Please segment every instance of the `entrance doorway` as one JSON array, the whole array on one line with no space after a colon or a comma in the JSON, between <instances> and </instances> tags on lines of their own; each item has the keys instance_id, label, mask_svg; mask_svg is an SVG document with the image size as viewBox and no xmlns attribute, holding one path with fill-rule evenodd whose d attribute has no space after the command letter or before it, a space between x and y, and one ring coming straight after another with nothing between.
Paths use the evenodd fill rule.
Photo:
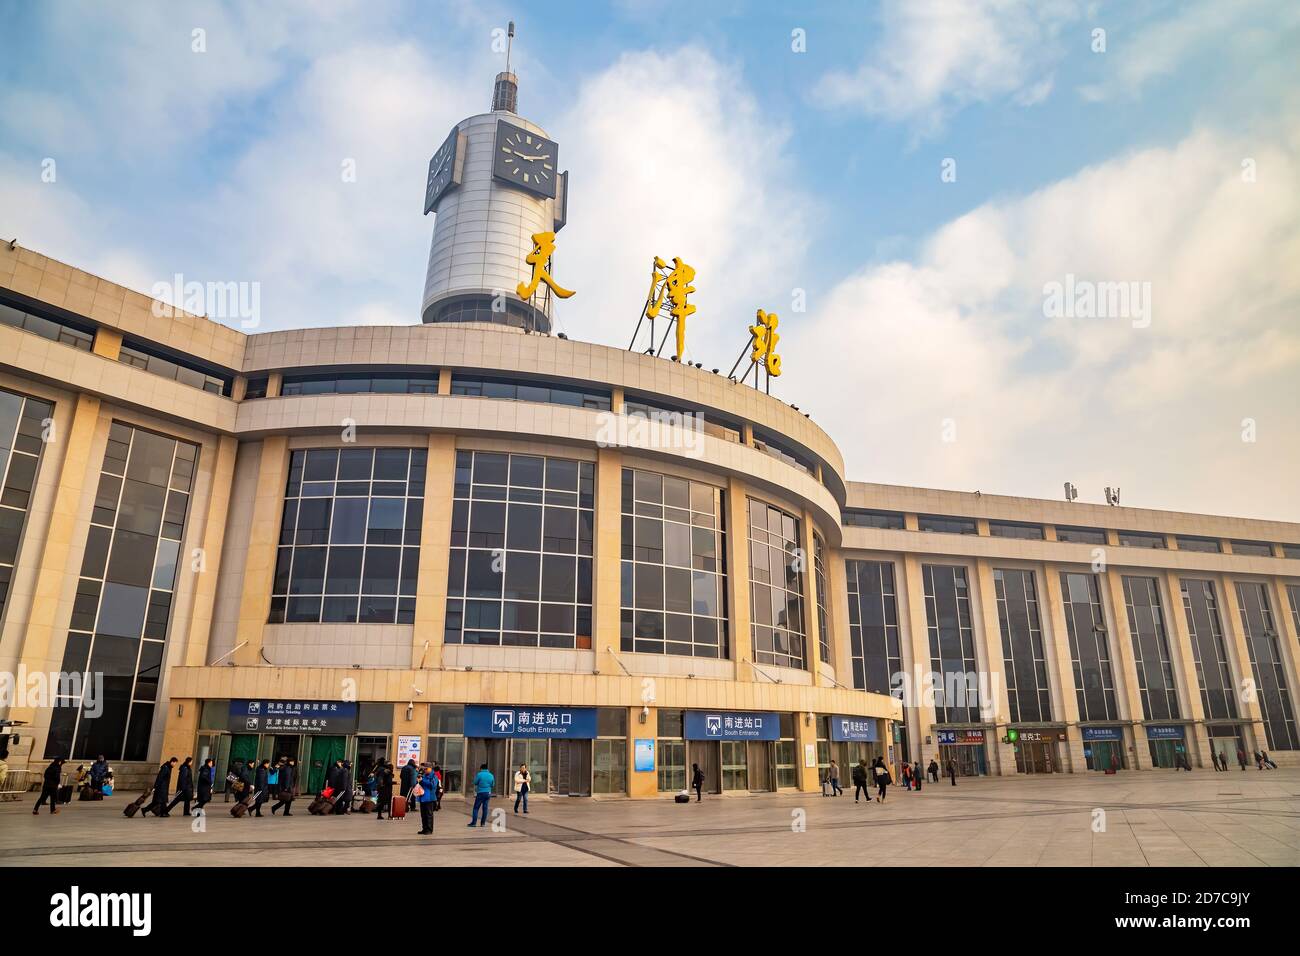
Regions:
<instances>
[{"instance_id":1,"label":"entrance doorway","mask_svg":"<svg viewBox=\"0 0 1300 956\"><path fill-rule=\"evenodd\" d=\"M307 793L318 794L325 785L326 774L335 761L346 758L346 738L342 736L327 735L311 736L310 756L307 779Z\"/></svg>"},{"instance_id":2,"label":"entrance doorway","mask_svg":"<svg viewBox=\"0 0 1300 956\"><path fill-rule=\"evenodd\" d=\"M511 744L512 754L510 764L510 794L514 791L513 778L520 764L526 764L530 775L529 791L533 794L549 792L549 775L548 740L542 740L513 740Z\"/></svg>"},{"instance_id":3,"label":"entrance doorway","mask_svg":"<svg viewBox=\"0 0 1300 956\"><path fill-rule=\"evenodd\" d=\"M741 741L721 741L722 774L722 787L724 791L731 790L748 791L749 785L747 744Z\"/></svg>"},{"instance_id":4,"label":"entrance doorway","mask_svg":"<svg viewBox=\"0 0 1300 956\"><path fill-rule=\"evenodd\" d=\"M1237 751L1241 746L1240 739L1234 727L1212 726L1208 728L1209 743L1213 753L1222 756L1229 768L1238 766L1238 758Z\"/></svg>"},{"instance_id":5,"label":"entrance doorway","mask_svg":"<svg viewBox=\"0 0 1300 956\"><path fill-rule=\"evenodd\" d=\"M721 770L720 745L717 741L698 741L692 740L687 743L687 787L691 789L693 772L689 767L690 764L698 764L704 775L703 792L717 794L721 792Z\"/></svg>"},{"instance_id":6,"label":"entrance doorway","mask_svg":"<svg viewBox=\"0 0 1300 956\"><path fill-rule=\"evenodd\" d=\"M939 750L940 774L947 776L949 760L957 762L957 776L979 776L987 774L987 761L983 745L940 745Z\"/></svg>"},{"instance_id":7,"label":"entrance doorway","mask_svg":"<svg viewBox=\"0 0 1300 956\"><path fill-rule=\"evenodd\" d=\"M1057 746L1055 742L1047 741L1033 741L1027 742L1022 740L1015 745L1017 773L1033 774L1059 772L1061 768L1057 756Z\"/></svg>"},{"instance_id":8,"label":"entrance doorway","mask_svg":"<svg viewBox=\"0 0 1300 956\"><path fill-rule=\"evenodd\" d=\"M1089 770L1098 771L1117 770L1124 769L1122 742L1118 741L1094 741L1089 744L1085 744L1084 752L1086 765Z\"/></svg>"},{"instance_id":9,"label":"entrance doorway","mask_svg":"<svg viewBox=\"0 0 1300 956\"><path fill-rule=\"evenodd\" d=\"M358 736L357 741L356 757L353 763L355 772L354 779L359 783L364 783L369 773L375 766L380 758L387 758L389 737L385 736Z\"/></svg>"},{"instance_id":10,"label":"entrance doorway","mask_svg":"<svg viewBox=\"0 0 1300 956\"><path fill-rule=\"evenodd\" d=\"M473 780L485 762L494 778L493 796L501 796L513 789L512 783L507 784L507 780L513 781L513 773L507 778L509 739L468 738L468 758L465 770L465 791L467 795L474 795Z\"/></svg>"},{"instance_id":11,"label":"entrance doorway","mask_svg":"<svg viewBox=\"0 0 1300 956\"><path fill-rule=\"evenodd\" d=\"M590 740L574 740L556 739L551 741L550 768L550 793L563 796L591 796L591 758L592 746Z\"/></svg>"},{"instance_id":12,"label":"entrance doorway","mask_svg":"<svg viewBox=\"0 0 1300 956\"><path fill-rule=\"evenodd\" d=\"M234 773L238 775L241 768L245 767L247 761L252 760L256 764L258 754L259 736L255 734L237 734L232 737L226 769L226 774ZM228 782L225 788L229 788Z\"/></svg>"},{"instance_id":13,"label":"entrance doorway","mask_svg":"<svg viewBox=\"0 0 1300 956\"><path fill-rule=\"evenodd\" d=\"M1178 769L1183 750L1183 742L1179 740L1166 740L1148 740L1153 767L1168 769Z\"/></svg>"}]
</instances>

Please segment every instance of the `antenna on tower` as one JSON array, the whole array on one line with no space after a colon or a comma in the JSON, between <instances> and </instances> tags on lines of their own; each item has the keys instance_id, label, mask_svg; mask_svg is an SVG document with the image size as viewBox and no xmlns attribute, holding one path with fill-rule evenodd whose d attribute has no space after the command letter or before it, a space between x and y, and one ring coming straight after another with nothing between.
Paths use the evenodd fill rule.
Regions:
<instances>
[{"instance_id":1,"label":"antenna on tower","mask_svg":"<svg viewBox=\"0 0 1300 956\"><path fill-rule=\"evenodd\" d=\"M495 80L492 107L492 111L503 111L513 113L517 112L517 100L518 90L517 79L510 69L510 64L515 27L514 21L509 21L507 33L508 37L506 69L497 75Z\"/></svg>"}]
</instances>

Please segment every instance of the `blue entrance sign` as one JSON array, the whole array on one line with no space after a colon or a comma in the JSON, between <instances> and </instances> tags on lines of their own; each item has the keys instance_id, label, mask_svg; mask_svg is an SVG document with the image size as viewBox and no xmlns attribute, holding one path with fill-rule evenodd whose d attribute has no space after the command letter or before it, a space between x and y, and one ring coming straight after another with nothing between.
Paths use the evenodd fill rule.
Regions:
<instances>
[{"instance_id":1,"label":"blue entrance sign","mask_svg":"<svg viewBox=\"0 0 1300 956\"><path fill-rule=\"evenodd\" d=\"M685 711L684 732L687 740L738 740L775 741L780 739L779 717L776 713L760 712Z\"/></svg>"},{"instance_id":2,"label":"blue entrance sign","mask_svg":"<svg viewBox=\"0 0 1300 956\"><path fill-rule=\"evenodd\" d=\"M1163 740L1180 740L1184 738L1184 728L1180 725L1147 725L1145 729L1148 739Z\"/></svg>"},{"instance_id":3,"label":"blue entrance sign","mask_svg":"<svg viewBox=\"0 0 1300 956\"><path fill-rule=\"evenodd\" d=\"M538 706L528 707L504 707L481 705L465 705L464 736L474 738L558 738L595 739L597 726L595 708Z\"/></svg>"},{"instance_id":4,"label":"blue entrance sign","mask_svg":"<svg viewBox=\"0 0 1300 956\"><path fill-rule=\"evenodd\" d=\"M230 700L228 729L235 733L317 734L350 735L357 731L359 705L355 702L289 700Z\"/></svg>"},{"instance_id":5,"label":"blue entrance sign","mask_svg":"<svg viewBox=\"0 0 1300 956\"><path fill-rule=\"evenodd\" d=\"M1122 730L1117 727L1082 727L1082 738L1084 742L1099 741L1122 741Z\"/></svg>"},{"instance_id":6,"label":"blue entrance sign","mask_svg":"<svg viewBox=\"0 0 1300 956\"><path fill-rule=\"evenodd\" d=\"M833 715L830 722L830 740L835 741L863 741L874 742L878 741L877 730L877 721L873 718L853 717Z\"/></svg>"}]
</instances>

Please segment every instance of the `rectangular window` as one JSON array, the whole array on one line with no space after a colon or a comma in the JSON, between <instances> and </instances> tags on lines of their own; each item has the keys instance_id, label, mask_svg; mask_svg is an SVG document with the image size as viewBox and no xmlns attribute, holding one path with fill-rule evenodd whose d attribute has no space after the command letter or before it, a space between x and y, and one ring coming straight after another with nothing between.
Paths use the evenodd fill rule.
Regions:
<instances>
[{"instance_id":1,"label":"rectangular window","mask_svg":"<svg viewBox=\"0 0 1300 956\"><path fill-rule=\"evenodd\" d=\"M827 607L828 601L828 578L825 567L824 545L819 535L813 534L814 548L815 584L817 592L817 615L819 650L822 661L833 667Z\"/></svg>"},{"instance_id":2,"label":"rectangular window","mask_svg":"<svg viewBox=\"0 0 1300 956\"><path fill-rule=\"evenodd\" d=\"M1242 555L1272 557L1273 553L1271 544L1266 542L1234 540L1230 542L1233 555Z\"/></svg>"},{"instance_id":3,"label":"rectangular window","mask_svg":"<svg viewBox=\"0 0 1300 956\"><path fill-rule=\"evenodd\" d=\"M1061 572L1061 582L1072 662L1072 667L1080 720L1109 721L1119 719L1116 700L1110 649L1096 576L1088 573Z\"/></svg>"},{"instance_id":4,"label":"rectangular window","mask_svg":"<svg viewBox=\"0 0 1300 956\"><path fill-rule=\"evenodd\" d=\"M1206 717L1210 719L1235 720L1238 716L1235 691L1223 633L1215 586L1211 580L1181 579L1181 594L1195 662L1198 685Z\"/></svg>"},{"instance_id":5,"label":"rectangular window","mask_svg":"<svg viewBox=\"0 0 1300 956\"><path fill-rule=\"evenodd\" d=\"M843 525L852 526L900 530L905 529L905 521L904 514L899 512L881 511L858 509L845 509L842 514Z\"/></svg>"},{"instance_id":6,"label":"rectangular window","mask_svg":"<svg viewBox=\"0 0 1300 956\"><path fill-rule=\"evenodd\" d=\"M229 395L233 377L185 360L170 358L141 343L133 341L120 347L118 361L149 373L218 395Z\"/></svg>"},{"instance_id":7,"label":"rectangular window","mask_svg":"<svg viewBox=\"0 0 1300 956\"><path fill-rule=\"evenodd\" d=\"M262 398L266 397L268 389L269 381L267 377L264 376L260 377L247 379L244 397L247 400Z\"/></svg>"},{"instance_id":8,"label":"rectangular window","mask_svg":"<svg viewBox=\"0 0 1300 956\"><path fill-rule=\"evenodd\" d=\"M592 649L592 562L594 539L594 463L560 458L476 451L458 451L456 459L445 641L450 644Z\"/></svg>"},{"instance_id":9,"label":"rectangular window","mask_svg":"<svg viewBox=\"0 0 1300 956\"><path fill-rule=\"evenodd\" d=\"M541 380L519 380L504 378L489 378L467 375L453 374L450 394L457 395L547 403L607 411L611 410L611 394L605 390L552 384Z\"/></svg>"},{"instance_id":10,"label":"rectangular window","mask_svg":"<svg viewBox=\"0 0 1300 956\"><path fill-rule=\"evenodd\" d=\"M660 401L625 396L623 414L629 417L641 417L653 422L672 424L680 420L675 416L689 416L700 423L701 430L705 433L729 442L738 443L742 441L741 426L736 422L724 419L715 412L707 412L682 406L672 406Z\"/></svg>"},{"instance_id":11,"label":"rectangular window","mask_svg":"<svg viewBox=\"0 0 1300 956\"><path fill-rule=\"evenodd\" d=\"M978 533L976 520L971 519L945 516L925 515L918 515L918 526L920 531L929 532L974 535Z\"/></svg>"},{"instance_id":12,"label":"rectangular window","mask_svg":"<svg viewBox=\"0 0 1300 956\"><path fill-rule=\"evenodd\" d=\"M755 662L803 669L807 667L803 613L803 564L796 558L801 553L800 520L764 502L750 498L748 502L752 633Z\"/></svg>"},{"instance_id":13,"label":"rectangular window","mask_svg":"<svg viewBox=\"0 0 1300 956\"><path fill-rule=\"evenodd\" d=\"M1180 718L1176 686L1157 579L1152 577L1124 576L1122 580L1129 628L1133 643L1138 682L1145 718L1149 720Z\"/></svg>"},{"instance_id":14,"label":"rectangular window","mask_svg":"<svg viewBox=\"0 0 1300 956\"><path fill-rule=\"evenodd\" d=\"M408 373L379 373L355 372L332 374L310 374L284 375L281 386L281 395L288 396L326 394L362 394L369 393L392 394L437 394L439 373L412 371ZM264 384L261 395L246 395L250 398L266 396Z\"/></svg>"},{"instance_id":15,"label":"rectangular window","mask_svg":"<svg viewBox=\"0 0 1300 956\"><path fill-rule=\"evenodd\" d=\"M1044 530L1041 525L1009 522L990 522L990 535L995 537L1012 538L1030 540L1044 540Z\"/></svg>"},{"instance_id":16,"label":"rectangular window","mask_svg":"<svg viewBox=\"0 0 1300 956\"><path fill-rule=\"evenodd\" d=\"M621 567L621 650L628 652L719 658L728 657L726 587L725 492L708 484L642 470L623 469L621 485L622 556Z\"/></svg>"},{"instance_id":17,"label":"rectangular window","mask_svg":"<svg viewBox=\"0 0 1300 956\"><path fill-rule=\"evenodd\" d=\"M1102 545L1106 545L1106 534L1103 529L1079 527L1056 526L1057 540L1061 542L1076 543L1082 543Z\"/></svg>"},{"instance_id":18,"label":"rectangular window","mask_svg":"<svg viewBox=\"0 0 1300 956\"><path fill-rule=\"evenodd\" d=\"M178 557L198 455L198 446L114 421L111 426L100 479L98 500L92 518L64 654L63 671L103 674L103 692L97 717L82 709L82 699L60 698L47 741L46 755L86 759L102 754L114 760L146 760L176 580Z\"/></svg>"},{"instance_id":19,"label":"rectangular window","mask_svg":"<svg viewBox=\"0 0 1300 956\"><path fill-rule=\"evenodd\" d=\"M847 560L846 565L850 635L854 688L884 694L891 693L891 678L902 671L894 565L890 562Z\"/></svg>"},{"instance_id":20,"label":"rectangular window","mask_svg":"<svg viewBox=\"0 0 1300 956\"><path fill-rule=\"evenodd\" d=\"M89 329L71 324L60 318L53 318L47 315L39 315L25 309L0 301L0 324L4 324L83 351L91 351L93 343L93 332Z\"/></svg>"},{"instance_id":21,"label":"rectangular window","mask_svg":"<svg viewBox=\"0 0 1300 956\"><path fill-rule=\"evenodd\" d=\"M1154 549L1164 549L1167 545L1163 535L1140 532L1122 531L1117 535L1121 546L1128 547Z\"/></svg>"},{"instance_id":22,"label":"rectangular window","mask_svg":"<svg viewBox=\"0 0 1300 956\"><path fill-rule=\"evenodd\" d=\"M1286 667L1279 641L1278 631L1265 585L1257 582L1235 582L1241 621L1246 638L1269 748L1275 750L1300 750L1300 739L1297 735L1294 712L1287 682Z\"/></svg>"},{"instance_id":23,"label":"rectangular window","mask_svg":"<svg viewBox=\"0 0 1300 956\"><path fill-rule=\"evenodd\" d=\"M0 509L0 620L3 615L33 491L54 405L46 401L6 390L0 389Z\"/></svg>"},{"instance_id":24,"label":"rectangular window","mask_svg":"<svg viewBox=\"0 0 1300 956\"><path fill-rule=\"evenodd\" d=\"M1201 537L1185 536L1176 536L1175 540L1179 550L1186 551L1209 553L1220 553L1222 549L1220 543L1217 539Z\"/></svg>"},{"instance_id":25,"label":"rectangular window","mask_svg":"<svg viewBox=\"0 0 1300 956\"><path fill-rule=\"evenodd\" d=\"M269 617L269 623L414 623L427 449L350 448L297 450L291 453Z\"/></svg>"},{"instance_id":26,"label":"rectangular window","mask_svg":"<svg viewBox=\"0 0 1300 956\"><path fill-rule=\"evenodd\" d=\"M963 566L922 565L931 667L936 676L936 721L940 723L975 723L981 720L978 682L967 570Z\"/></svg>"},{"instance_id":27,"label":"rectangular window","mask_svg":"<svg viewBox=\"0 0 1300 956\"><path fill-rule=\"evenodd\" d=\"M1034 572L1020 569L993 569L1011 722L1046 722L1052 719L1049 679Z\"/></svg>"}]
</instances>

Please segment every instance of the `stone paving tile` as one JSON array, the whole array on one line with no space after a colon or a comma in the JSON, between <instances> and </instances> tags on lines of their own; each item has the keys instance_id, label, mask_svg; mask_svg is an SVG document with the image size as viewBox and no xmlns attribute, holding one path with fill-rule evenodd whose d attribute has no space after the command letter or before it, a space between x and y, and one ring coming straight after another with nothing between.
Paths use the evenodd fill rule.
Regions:
<instances>
[{"instance_id":1,"label":"stone paving tile","mask_svg":"<svg viewBox=\"0 0 1300 956\"><path fill-rule=\"evenodd\" d=\"M493 866L853 866L857 865L940 866L1300 866L1300 770L1285 769L1265 775L1147 773L963 780L958 787L931 786L918 793L895 790L884 805L800 793L714 798L686 806L663 801L536 799L527 819L504 813L505 832L465 828L466 810L460 799L447 799L432 838L417 838L418 822L380 823L369 817L314 818L301 811L289 819L234 820L219 802L200 833L185 818L128 820L119 813L127 799L71 804L55 817L30 815L30 801L0 804L0 866L101 865L327 866L343 864ZM1105 831L1092 832L1095 809L1105 809Z\"/></svg>"}]
</instances>

